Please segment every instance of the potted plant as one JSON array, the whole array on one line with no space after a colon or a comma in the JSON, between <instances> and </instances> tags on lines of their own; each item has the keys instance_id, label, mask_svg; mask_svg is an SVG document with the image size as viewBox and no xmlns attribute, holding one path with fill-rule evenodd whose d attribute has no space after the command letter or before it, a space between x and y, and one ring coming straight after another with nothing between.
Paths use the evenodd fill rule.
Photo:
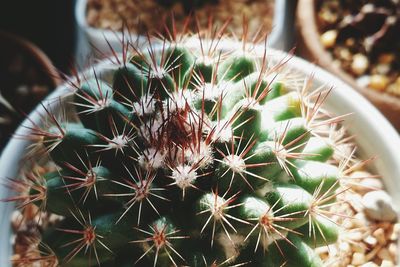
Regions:
<instances>
[{"instance_id":1,"label":"potted plant","mask_svg":"<svg viewBox=\"0 0 400 267\"><path fill-rule=\"evenodd\" d=\"M393 231L397 215L390 196L382 190L378 180L363 169L368 161L358 160L378 153L379 157L372 169L382 175L386 188L396 201L398 185L392 177L397 177L400 171L396 148L400 140L392 127L367 101L336 78L298 58L251 43L202 39L201 35L192 35L177 43L163 42L150 46L148 51L137 50L105 61L65 84L49 97L49 102L38 108L16 133L34 140L34 159L42 158L19 168L28 141L13 139L0 159L0 178L17 177L21 170L20 179L10 179L8 185L19 193L1 189L3 220L2 229L9 229L13 201L26 208L33 205L37 211L28 219L22 217L23 235L17 235L16 244L26 248L13 257L14 262L24 264L40 262L49 265L80 266L85 265L136 266L212 266L236 264L254 266L322 266L322 260L347 260L329 255L319 249L328 244L337 246L345 226L341 221L357 213L369 217L368 223L385 232L380 225L385 224ZM9 265L9 231L1 237L1 265ZM351 193L364 206L358 211L340 205L341 201L350 202L348 191L370 193ZM341 125L346 125L361 149L355 158L353 146L348 144ZM337 204L351 213L343 217L330 207ZM320 86L328 81L338 87L333 90L322 90ZM353 121L341 124L343 119L350 111L355 113ZM348 259L356 265L364 254L350 253L358 256ZM369 145L378 140L381 144L375 149ZM373 179L375 184L364 185L365 179ZM316 88L308 78L314 74ZM395 238L387 244L395 244Z\"/></svg>"},{"instance_id":2,"label":"potted plant","mask_svg":"<svg viewBox=\"0 0 400 267\"><path fill-rule=\"evenodd\" d=\"M100 3L96 1L79 0L77 1L75 14L81 37L79 48L84 55L86 51L84 47L86 43L83 39L87 38L89 44L96 48L96 52L108 53L109 45L106 39L116 51L121 51L121 41L123 37L123 32L133 40L142 43L147 41L146 31L157 32L164 30L164 22L170 23L167 18L174 12L175 22L182 30L184 26L186 17L191 14L199 19L201 27L205 27L209 18L222 25L230 18L234 23L229 30L234 32L239 37L242 33L242 22L244 15L253 22L248 26L253 33L261 27L269 33L268 43L273 47L287 51L292 48L291 24L293 25L294 1L279 0L275 1L271 0L239 1L170 1L157 0L147 1L127 1L123 2L105 1ZM194 32L198 29L196 23L192 23L189 28ZM86 48L92 51L92 47ZM253 14L257 14L256 19ZM155 15L158 19L153 19Z\"/></svg>"},{"instance_id":3,"label":"potted plant","mask_svg":"<svg viewBox=\"0 0 400 267\"><path fill-rule=\"evenodd\" d=\"M38 48L33 44L17 36L4 32L0 31L0 43L2 58L0 65L0 152L23 119L23 113L27 114L59 83L58 74L48 57Z\"/></svg>"},{"instance_id":4,"label":"potted plant","mask_svg":"<svg viewBox=\"0 0 400 267\"><path fill-rule=\"evenodd\" d=\"M304 50L303 51L307 58L315 61L320 65L341 78L359 91L380 109L396 128L400 127L398 117L400 110L400 103L398 97L398 84L395 80L400 76L396 63L398 40L395 33L399 26L398 4L392 1L384 1L377 3L326 1L299 1L297 14L299 30Z\"/></svg>"}]
</instances>

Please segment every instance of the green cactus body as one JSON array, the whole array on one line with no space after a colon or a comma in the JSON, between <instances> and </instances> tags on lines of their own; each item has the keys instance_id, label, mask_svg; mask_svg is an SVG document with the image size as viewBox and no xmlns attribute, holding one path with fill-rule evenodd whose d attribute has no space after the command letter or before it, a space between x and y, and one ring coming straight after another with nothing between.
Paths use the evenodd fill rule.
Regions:
<instances>
[{"instance_id":1,"label":"green cactus body","mask_svg":"<svg viewBox=\"0 0 400 267\"><path fill-rule=\"evenodd\" d=\"M44 137L43 142L47 148L51 157L56 163L61 165L66 162L74 165L78 165L81 163L79 157L85 159L89 156L90 158L92 147L91 149L91 145L97 145L103 143L95 131L83 127L81 124L70 123L56 127L54 126L49 129L49 131L52 135Z\"/></svg>"},{"instance_id":2,"label":"green cactus body","mask_svg":"<svg viewBox=\"0 0 400 267\"><path fill-rule=\"evenodd\" d=\"M270 101L265 106L265 112L272 114L275 121L281 121L301 116L300 104L301 102L299 94L296 92L291 92L276 98Z\"/></svg>"},{"instance_id":3,"label":"green cactus body","mask_svg":"<svg viewBox=\"0 0 400 267\"><path fill-rule=\"evenodd\" d=\"M114 177L109 170L101 166L96 166L87 171L83 172L71 166L67 170L60 172L49 173L42 188L44 196L35 203L39 206L44 205L49 212L59 215L66 216L70 216L72 210L79 208L84 210L89 209L95 211L99 214L112 210L112 207L119 207L123 204L119 202L119 198L110 198L103 196L107 194L113 195L128 190L121 189L115 184L111 182ZM35 195L39 192L38 188L31 188L30 195ZM66 198L64 194L70 194L72 198ZM75 172L71 171L73 168Z\"/></svg>"},{"instance_id":4,"label":"green cactus body","mask_svg":"<svg viewBox=\"0 0 400 267\"><path fill-rule=\"evenodd\" d=\"M299 266L320 267L324 266L321 260L312 249L297 236L289 233L288 240L290 242L285 242L284 240L280 241L276 244L271 245L271 249L268 254L266 263L270 263L266 265L260 264L255 266L287 266L294 267ZM280 252L283 251L283 253Z\"/></svg>"},{"instance_id":5,"label":"green cactus body","mask_svg":"<svg viewBox=\"0 0 400 267\"><path fill-rule=\"evenodd\" d=\"M279 163L278 156L277 145L279 150L284 148L278 146L280 145L274 142L267 141L258 143L253 152L252 157L247 160L247 164L253 164L252 172L259 176L270 180L274 180L278 174L282 171L282 169Z\"/></svg>"},{"instance_id":6,"label":"green cactus body","mask_svg":"<svg viewBox=\"0 0 400 267\"><path fill-rule=\"evenodd\" d=\"M287 228L295 229L307 223L308 219L305 215L310 208L312 200L312 196L299 186L286 184L277 184L273 191L267 193L265 197L270 205L273 205L277 215L288 215L293 220L283 221L280 223Z\"/></svg>"},{"instance_id":7,"label":"green cactus body","mask_svg":"<svg viewBox=\"0 0 400 267\"><path fill-rule=\"evenodd\" d=\"M295 183L303 188L312 194L318 189L322 192L320 193L323 194L329 190L330 190L330 193L334 193L334 190L339 186L338 181L340 173L337 167L329 164L315 161L309 161L305 162L299 162L297 168L293 168L293 172L294 178Z\"/></svg>"},{"instance_id":8,"label":"green cactus body","mask_svg":"<svg viewBox=\"0 0 400 267\"><path fill-rule=\"evenodd\" d=\"M227 80L239 81L256 70L255 60L247 55L239 55L237 56L233 56L224 61L221 65L219 69L220 76Z\"/></svg>"},{"instance_id":9,"label":"green cactus body","mask_svg":"<svg viewBox=\"0 0 400 267\"><path fill-rule=\"evenodd\" d=\"M311 247L316 247L328 245L334 243L338 240L339 232L339 227L332 221L319 215L315 216L315 218L312 218L311 221L299 228L298 231L302 234L301 239Z\"/></svg>"},{"instance_id":10,"label":"green cactus body","mask_svg":"<svg viewBox=\"0 0 400 267\"><path fill-rule=\"evenodd\" d=\"M247 102L247 99L243 99L243 101L238 102L236 106L233 109L234 113L238 115L232 125L233 129L233 133L238 136L242 135L246 140L252 137L256 137L260 134L261 128L262 118L260 108L258 105Z\"/></svg>"},{"instance_id":11,"label":"green cactus body","mask_svg":"<svg viewBox=\"0 0 400 267\"><path fill-rule=\"evenodd\" d=\"M133 238L126 233L131 232L131 225L124 223L116 225L116 222L120 215L112 213L100 216L94 219L90 217L86 218L84 214L80 212L74 213L71 211L70 216L73 218L68 218L61 223L56 229L51 229L43 235L43 241L47 243L52 249L57 257L61 266L91 266L104 263L116 257L112 251L123 247ZM96 256L94 260L90 255Z\"/></svg>"},{"instance_id":12,"label":"green cactus body","mask_svg":"<svg viewBox=\"0 0 400 267\"><path fill-rule=\"evenodd\" d=\"M252 266L295 266L299 267L322 266L312 248L337 241L339 231L336 225L320 216L328 200L333 204L335 197L325 201L319 197L332 196L339 185L340 171L330 160L334 153L334 147L325 135L321 137L314 123L304 111L314 104L304 91L296 91L274 67L271 71L265 61L248 51L229 53L221 52L203 53L182 43L165 43L162 48L153 48L142 54L135 50L126 63L116 65L111 82L87 78L74 93L73 101L77 114L75 122L62 121L34 133L40 137L37 146L44 146L57 167L57 171L48 174L40 182L30 178L27 200L49 212L65 216L55 229L45 229L42 241L52 249L62 266L133 266L216 266L220 264L240 264Z\"/></svg>"},{"instance_id":13,"label":"green cactus body","mask_svg":"<svg viewBox=\"0 0 400 267\"><path fill-rule=\"evenodd\" d=\"M172 75L176 82L177 81L181 86L184 81L185 75L188 72L190 72L193 66L194 62L194 57L188 49L182 46L178 45L175 46L170 48L166 51L167 63L172 71Z\"/></svg>"},{"instance_id":14,"label":"green cactus body","mask_svg":"<svg viewBox=\"0 0 400 267\"><path fill-rule=\"evenodd\" d=\"M65 193L65 189L63 189L64 184L62 179L59 177L55 177L46 181L46 203L34 203L40 205L45 204L48 211L59 215L69 215L69 210L73 207L73 203L71 199L63 197ZM34 189L30 193L32 196L36 193Z\"/></svg>"},{"instance_id":15,"label":"green cactus body","mask_svg":"<svg viewBox=\"0 0 400 267\"><path fill-rule=\"evenodd\" d=\"M122 101L127 100L133 100L139 99L144 94L144 90L147 88L147 77L145 77L142 71L132 63L125 63L127 64L121 67L116 70L113 79L113 84L112 86L115 93L114 97L117 99Z\"/></svg>"},{"instance_id":16,"label":"green cactus body","mask_svg":"<svg viewBox=\"0 0 400 267\"><path fill-rule=\"evenodd\" d=\"M325 162L334 155L334 148L323 139L318 137L312 137L307 143L303 151L306 155L305 155L304 159L309 160L316 161Z\"/></svg>"}]
</instances>

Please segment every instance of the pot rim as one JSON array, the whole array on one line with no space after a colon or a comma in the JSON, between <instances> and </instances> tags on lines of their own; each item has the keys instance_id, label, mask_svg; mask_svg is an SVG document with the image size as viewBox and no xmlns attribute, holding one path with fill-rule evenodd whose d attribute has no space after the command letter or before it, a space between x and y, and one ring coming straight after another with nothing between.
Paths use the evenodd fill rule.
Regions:
<instances>
[{"instance_id":1,"label":"pot rim","mask_svg":"<svg viewBox=\"0 0 400 267\"><path fill-rule=\"evenodd\" d=\"M280 48L284 50L290 49L289 45L290 34L285 27L287 27L286 23L288 19L286 15L295 1L287 0L275 0L274 13L273 21L271 31L268 37L268 44L275 48ZM103 29L94 27L88 25L86 17L87 3L88 0L77 0L75 10L75 15L76 21L79 27L85 31L89 36L94 36L108 40L111 42L114 40L119 41L123 39L122 31L115 31L107 29ZM134 40L140 44L147 41L147 37L134 32L130 32L130 33L126 30L124 30L125 37L127 36L131 36L133 41Z\"/></svg>"},{"instance_id":2,"label":"pot rim","mask_svg":"<svg viewBox=\"0 0 400 267\"><path fill-rule=\"evenodd\" d=\"M353 126L349 130L350 134L354 128L363 128L363 135L357 138L358 144L364 143L360 147L361 153L368 154L372 154L376 148L383 153L379 157L373 164L382 176L384 180L387 191L391 194L398 203L400 203L400 183L395 181L400 175L400 157L397 156L400 145L400 137L393 127L379 111L361 95L352 89L342 81L331 74L304 60L294 56L287 62L287 68L291 70L303 73L305 77L314 77L314 81L325 85L335 84L335 87L328 98L327 106L332 110L336 110L337 115L352 112L356 113L351 120L348 120L345 124ZM15 177L19 171L21 156L30 141L18 139L14 137L7 145L0 157L0 181L6 178ZM0 237L0 266L10 266L9 258L11 254L10 237L10 215L15 206L11 203L0 202L0 211L4 215L0 217L0 225L3 234ZM25 127L40 120L40 114L45 114L43 106L39 105L20 126L16 132L17 135L23 135L30 131ZM49 108L57 108L58 100L66 93L70 92L70 88L65 83L56 89L53 93L46 98L44 105L49 105ZM99 76L103 71L106 76L110 66L108 60L104 60L97 64L94 68ZM289 57L287 53L268 48L268 53L272 53L277 60ZM5 188L0 186L0 199L3 199L10 192ZM255 48L256 53L261 56L264 52L266 48L260 46ZM82 76L91 77L92 68L82 72ZM229 43L225 43L221 49L241 44ZM381 143L375 148L369 145L373 143L380 139Z\"/></svg>"},{"instance_id":3,"label":"pot rim","mask_svg":"<svg viewBox=\"0 0 400 267\"><path fill-rule=\"evenodd\" d=\"M398 117L400 114L400 98L385 92L379 92L369 88L358 85L355 79L341 68L333 64L333 60L331 54L325 50L320 41L320 35L316 26L315 11L315 0L299 0L296 13L298 29L302 40L308 53L310 53L312 59L319 65L339 77L355 89L365 96L383 112L393 124L396 128L400 129L400 121Z\"/></svg>"}]
</instances>

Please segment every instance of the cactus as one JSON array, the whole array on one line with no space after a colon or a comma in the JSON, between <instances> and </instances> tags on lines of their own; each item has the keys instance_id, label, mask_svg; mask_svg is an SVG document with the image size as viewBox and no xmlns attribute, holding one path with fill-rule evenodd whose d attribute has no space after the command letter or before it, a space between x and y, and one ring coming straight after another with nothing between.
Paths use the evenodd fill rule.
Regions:
<instances>
[{"instance_id":1,"label":"cactus","mask_svg":"<svg viewBox=\"0 0 400 267\"><path fill-rule=\"evenodd\" d=\"M344 117L331 117L321 106L330 90L310 90L312 82L306 77L304 83L299 83L300 78L285 70L285 60L275 63L266 53L259 55L253 49L255 45L244 42L241 49L220 49L218 40L204 40L199 34L180 38L180 42L165 41L159 46L149 45L150 49L144 52L137 48L117 59L117 66L112 65L112 82L94 72L94 78L86 78L73 83L74 90L72 102L77 118L68 120L48 109L45 126L33 125L31 138L36 138L35 151L40 151L55 163L55 170L44 174L30 171L20 180L11 180L11 186L21 194L8 201L21 201L21 207L34 203L43 211L63 216L61 222L43 232L41 241L48 250L40 253L48 260L50 254L61 266L224 266L228 265L275 266L322 266L322 262L314 252L315 247L334 243L338 237L338 226L331 220L329 207L335 204L336 196L342 192L341 179L344 173L333 156L344 158L347 165L353 155L341 155L333 133L341 131L338 124ZM201 42L201 49L186 44L188 40Z\"/></svg>"}]
</instances>

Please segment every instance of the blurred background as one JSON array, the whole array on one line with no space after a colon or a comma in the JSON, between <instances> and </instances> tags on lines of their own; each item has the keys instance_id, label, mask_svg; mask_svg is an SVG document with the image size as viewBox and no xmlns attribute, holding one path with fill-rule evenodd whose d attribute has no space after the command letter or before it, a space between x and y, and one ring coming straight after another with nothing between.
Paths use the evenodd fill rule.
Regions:
<instances>
[{"instance_id":1,"label":"blurred background","mask_svg":"<svg viewBox=\"0 0 400 267\"><path fill-rule=\"evenodd\" d=\"M76 28L74 21L74 12L75 0L42 0L38 1L22 0L14 0L12 1L2 1L2 8L0 8L0 30L12 33L27 39L39 47L49 57L56 67L64 71L68 70L75 51L74 49Z\"/></svg>"}]
</instances>

